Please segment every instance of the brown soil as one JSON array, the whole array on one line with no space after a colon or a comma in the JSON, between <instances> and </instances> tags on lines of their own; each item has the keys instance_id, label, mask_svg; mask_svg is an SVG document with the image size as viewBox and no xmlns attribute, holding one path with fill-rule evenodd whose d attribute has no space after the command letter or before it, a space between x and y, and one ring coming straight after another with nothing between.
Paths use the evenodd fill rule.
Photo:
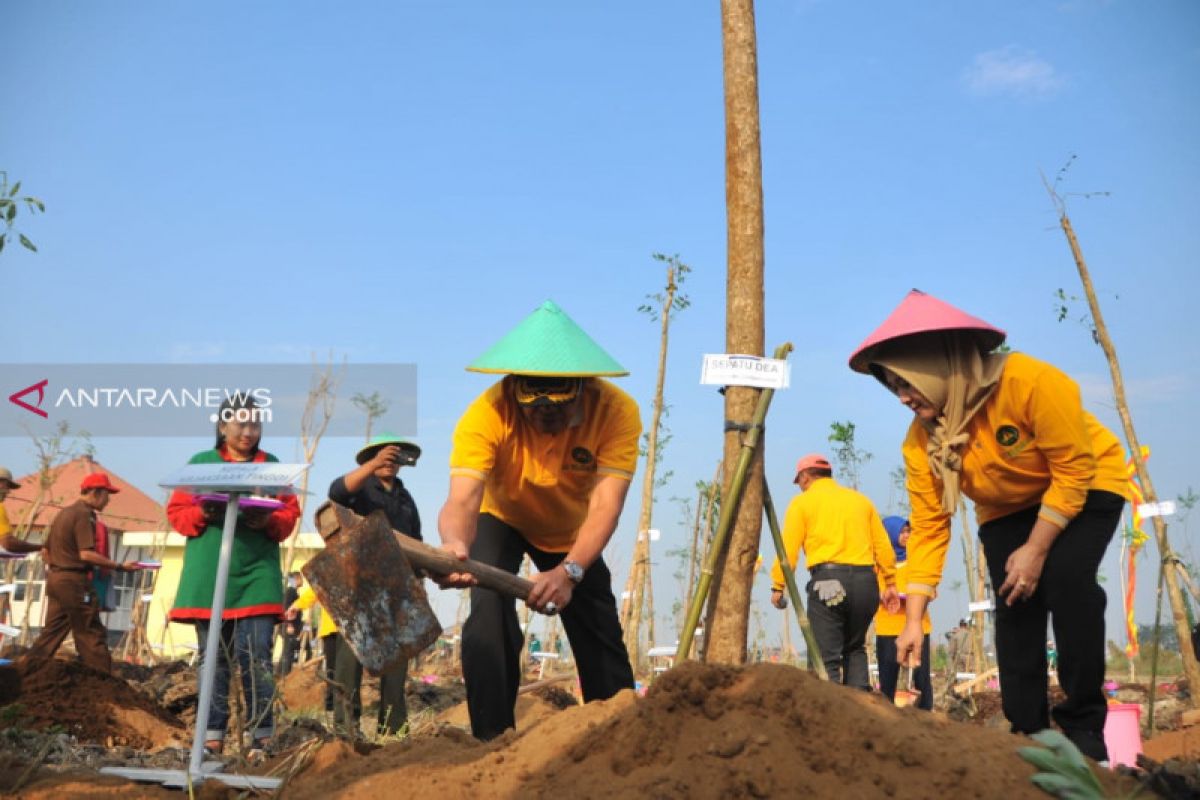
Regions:
<instances>
[{"instance_id":1,"label":"brown soil","mask_svg":"<svg viewBox=\"0 0 1200 800\"><path fill-rule=\"evenodd\" d=\"M54 659L22 673L20 669L7 670L0 674L0 680L6 684L0 695L10 696L15 682L17 687L15 700L0 711L0 715L8 725L38 730L60 730L81 740L108 746L127 746L143 750L151 750L187 743L187 730L176 717L118 677L95 671L77 662Z\"/></svg>"},{"instance_id":2,"label":"brown soil","mask_svg":"<svg viewBox=\"0 0 1200 800\"><path fill-rule=\"evenodd\" d=\"M1172 759L1200 760L1200 726L1196 726L1159 734L1143 743L1143 750L1146 755L1158 762L1162 762Z\"/></svg>"},{"instance_id":3,"label":"brown soil","mask_svg":"<svg viewBox=\"0 0 1200 800\"><path fill-rule=\"evenodd\" d=\"M523 730L533 726L556 714L566 707L548 699L538 693L518 695L515 712L518 729ZM470 721L466 703L462 702L443 711L435 718L435 722L465 730L470 730ZM572 706L578 705L572 697Z\"/></svg>"},{"instance_id":4,"label":"brown soil","mask_svg":"<svg viewBox=\"0 0 1200 800\"><path fill-rule=\"evenodd\" d=\"M297 666L277 682L277 688L284 707L294 713L324 709L325 682L322 676L323 662L317 658ZM465 690L459 678L444 679L432 684L413 679L411 675L405 691L410 718L427 710L439 712L460 702L465 698ZM364 675L361 693L365 716L370 716L379 701L379 679L369 675Z\"/></svg>"},{"instance_id":5,"label":"brown soil","mask_svg":"<svg viewBox=\"0 0 1200 800\"><path fill-rule=\"evenodd\" d=\"M319 758L284 791L288 799L375 798L402 786L406 794L458 798L530 796L707 798L788 796L931 798L1045 798L1028 780L1034 769L1015 752L1030 741L997 731L959 724L918 711L893 707L875 696L822 683L799 669L767 664L740 669L687 663L663 675L643 700L626 691L611 700L557 712L485 745L452 728L359 757L342 751ZM1101 777L1110 790L1131 790L1110 774Z\"/></svg>"},{"instance_id":6,"label":"brown soil","mask_svg":"<svg viewBox=\"0 0 1200 800\"><path fill-rule=\"evenodd\" d=\"M277 690L284 706L293 712L324 708L324 682L320 676L321 659L313 659L295 667L277 682Z\"/></svg>"},{"instance_id":7,"label":"brown soil","mask_svg":"<svg viewBox=\"0 0 1200 800\"><path fill-rule=\"evenodd\" d=\"M154 786L131 784L123 779L86 772L54 775L34 780L25 785L16 796L25 800L60 800L64 798L83 798L132 800L130 798L172 798L179 800L181 793Z\"/></svg>"}]
</instances>

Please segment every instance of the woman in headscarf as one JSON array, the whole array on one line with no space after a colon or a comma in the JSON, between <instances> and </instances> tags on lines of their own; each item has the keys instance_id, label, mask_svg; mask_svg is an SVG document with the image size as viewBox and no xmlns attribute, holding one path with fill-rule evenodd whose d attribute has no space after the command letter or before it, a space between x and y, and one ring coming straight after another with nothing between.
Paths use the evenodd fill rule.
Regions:
<instances>
[{"instance_id":1,"label":"woman in headscarf","mask_svg":"<svg viewBox=\"0 0 1200 800\"><path fill-rule=\"evenodd\" d=\"M1100 762L1108 759L1103 737L1107 707L1102 688L1105 664L1104 612L1107 599L1096 578L1100 560L1117 527L1126 497L1125 456L1118 439L1083 408L1078 385L1056 367L1023 354L998 352L1005 332L914 289L894 312L850 357L851 369L877 377L915 416L902 446L912 511L908 556L907 621L896 643L900 663L920 664L923 635L920 621L941 577L950 535L950 523L964 495L975 503L981 538L996 599L996 647L1004 712L1014 732L1032 733L1049 727L1045 641L1048 615L1059 647L1059 680L1067 698L1053 709L1054 720L1084 754Z\"/></svg>"},{"instance_id":2,"label":"woman in headscarf","mask_svg":"<svg viewBox=\"0 0 1200 800\"><path fill-rule=\"evenodd\" d=\"M907 554L906 549L911 529L907 520L898 516L887 516L882 521L896 557L896 587L900 591L901 607L897 612L891 612L881 603L875 615L876 651L879 670L880 691L894 702L901 665L897 658L896 640L905 627L906 611ZM931 620L927 609L921 622L923 635L920 664L912 670L912 683L919 693L917 708L930 711L933 707L933 691L930 669L930 640ZM911 687L901 687L906 690Z\"/></svg>"}]
</instances>

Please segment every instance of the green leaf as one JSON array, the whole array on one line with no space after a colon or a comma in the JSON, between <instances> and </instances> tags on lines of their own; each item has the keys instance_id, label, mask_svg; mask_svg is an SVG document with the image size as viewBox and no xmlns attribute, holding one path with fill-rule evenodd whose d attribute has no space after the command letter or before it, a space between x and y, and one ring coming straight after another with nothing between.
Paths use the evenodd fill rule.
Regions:
<instances>
[{"instance_id":1,"label":"green leaf","mask_svg":"<svg viewBox=\"0 0 1200 800\"><path fill-rule=\"evenodd\" d=\"M14 202L4 197L0 197L0 209L4 208L13 203Z\"/></svg>"},{"instance_id":2,"label":"green leaf","mask_svg":"<svg viewBox=\"0 0 1200 800\"><path fill-rule=\"evenodd\" d=\"M6 242L6 234L0 234L0 252L2 252Z\"/></svg>"},{"instance_id":3,"label":"green leaf","mask_svg":"<svg viewBox=\"0 0 1200 800\"><path fill-rule=\"evenodd\" d=\"M1066 776L1058 774L1043 772L1031 776L1031 781L1040 789L1060 797L1069 796L1071 792L1078 790L1079 786L1076 781Z\"/></svg>"},{"instance_id":4,"label":"green leaf","mask_svg":"<svg viewBox=\"0 0 1200 800\"><path fill-rule=\"evenodd\" d=\"M32 198L38 207L40 212L45 213L45 206L43 202L36 198Z\"/></svg>"},{"instance_id":5,"label":"green leaf","mask_svg":"<svg viewBox=\"0 0 1200 800\"><path fill-rule=\"evenodd\" d=\"M20 189L21 183L22 182L18 181L13 186L9 194L9 197L15 197Z\"/></svg>"},{"instance_id":6,"label":"green leaf","mask_svg":"<svg viewBox=\"0 0 1200 800\"><path fill-rule=\"evenodd\" d=\"M1053 748L1063 761L1079 774L1091 776L1091 771L1085 758L1075 745L1062 733L1052 730L1045 730L1033 735L1034 740Z\"/></svg>"},{"instance_id":7,"label":"green leaf","mask_svg":"<svg viewBox=\"0 0 1200 800\"><path fill-rule=\"evenodd\" d=\"M9 203L5 216L7 221L11 223L14 219L17 211L16 205Z\"/></svg>"},{"instance_id":8,"label":"green leaf","mask_svg":"<svg viewBox=\"0 0 1200 800\"><path fill-rule=\"evenodd\" d=\"M1018 754L1025 760L1041 770L1050 773L1058 773L1064 765L1059 756L1047 749L1030 747L1018 749Z\"/></svg>"},{"instance_id":9,"label":"green leaf","mask_svg":"<svg viewBox=\"0 0 1200 800\"><path fill-rule=\"evenodd\" d=\"M20 243L28 249L34 252L37 252L37 247L23 234L19 234Z\"/></svg>"}]
</instances>

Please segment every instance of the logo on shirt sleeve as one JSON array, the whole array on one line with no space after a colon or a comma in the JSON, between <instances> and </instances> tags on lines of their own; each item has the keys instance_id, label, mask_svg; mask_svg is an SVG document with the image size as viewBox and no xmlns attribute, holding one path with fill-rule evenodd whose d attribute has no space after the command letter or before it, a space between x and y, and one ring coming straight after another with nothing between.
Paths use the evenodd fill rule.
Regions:
<instances>
[{"instance_id":1,"label":"logo on shirt sleeve","mask_svg":"<svg viewBox=\"0 0 1200 800\"><path fill-rule=\"evenodd\" d=\"M592 451L582 446L576 446L570 452L569 457L563 467L566 472L577 473L595 473L597 469L596 459Z\"/></svg>"},{"instance_id":2,"label":"logo on shirt sleeve","mask_svg":"<svg viewBox=\"0 0 1200 800\"><path fill-rule=\"evenodd\" d=\"M1018 441L1019 437L1019 431L1015 426L1009 425L1003 425L996 430L996 439L999 444L1005 447L1010 447Z\"/></svg>"}]
</instances>

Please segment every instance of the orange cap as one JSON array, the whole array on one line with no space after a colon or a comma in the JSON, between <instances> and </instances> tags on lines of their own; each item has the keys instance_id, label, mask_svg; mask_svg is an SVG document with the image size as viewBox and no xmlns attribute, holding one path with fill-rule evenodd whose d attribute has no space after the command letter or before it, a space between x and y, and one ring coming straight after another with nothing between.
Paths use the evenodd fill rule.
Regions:
<instances>
[{"instance_id":1,"label":"orange cap","mask_svg":"<svg viewBox=\"0 0 1200 800\"><path fill-rule=\"evenodd\" d=\"M826 457L818 453L814 453L803 456L798 462L796 468L796 475L798 479L800 473L808 469L833 470L832 466Z\"/></svg>"}]
</instances>

